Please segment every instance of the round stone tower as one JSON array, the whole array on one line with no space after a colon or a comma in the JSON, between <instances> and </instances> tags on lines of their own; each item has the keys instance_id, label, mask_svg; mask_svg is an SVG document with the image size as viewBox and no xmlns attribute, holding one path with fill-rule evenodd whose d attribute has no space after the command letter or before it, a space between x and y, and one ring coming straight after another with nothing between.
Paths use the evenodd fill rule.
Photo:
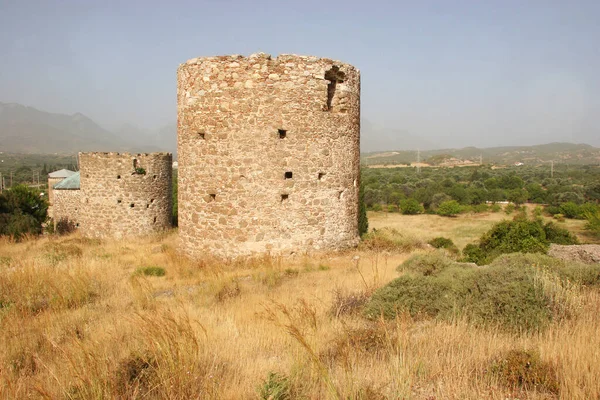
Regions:
<instances>
[{"instance_id":1,"label":"round stone tower","mask_svg":"<svg viewBox=\"0 0 600 400\"><path fill-rule=\"evenodd\" d=\"M194 258L209 253L224 257L262 253L287 254L323 249L340 249L356 245L359 239L357 225L360 164L359 157L360 115L360 73L354 66L328 59L293 55L281 55L275 59L263 52L246 57L239 55L197 58L180 65L178 72L178 145L179 231L183 252Z\"/></svg>"},{"instance_id":2,"label":"round stone tower","mask_svg":"<svg viewBox=\"0 0 600 400\"><path fill-rule=\"evenodd\" d=\"M171 227L172 201L172 155L168 153L134 154L123 153L80 153L80 197L82 202L79 214L80 230L86 237L130 237L146 235L162 231Z\"/></svg>"}]
</instances>

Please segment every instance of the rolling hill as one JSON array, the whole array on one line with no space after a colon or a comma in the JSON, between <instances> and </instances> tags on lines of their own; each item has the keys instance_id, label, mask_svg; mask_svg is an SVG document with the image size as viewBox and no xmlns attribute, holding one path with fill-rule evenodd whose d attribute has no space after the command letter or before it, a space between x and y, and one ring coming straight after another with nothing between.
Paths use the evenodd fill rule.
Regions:
<instances>
[{"instance_id":1,"label":"rolling hill","mask_svg":"<svg viewBox=\"0 0 600 400\"><path fill-rule=\"evenodd\" d=\"M434 165L444 165L445 160L451 160L459 163L463 161L466 165L470 161L474 163L479 163L479 159L488 164L511 165L516 163L531 164L535 165L552 161L556 163L573 164L600 164L600 149L587 144L559 143L550 143L531 146L515 146L484 148L468 147L457 149L445 149L421 151L420 158L422 162ZM374 152L361 154L361 162L366 165L383 165L388 166L415 163L417 159L417 151L399 151Z\"/></svg>"}]
</instances>

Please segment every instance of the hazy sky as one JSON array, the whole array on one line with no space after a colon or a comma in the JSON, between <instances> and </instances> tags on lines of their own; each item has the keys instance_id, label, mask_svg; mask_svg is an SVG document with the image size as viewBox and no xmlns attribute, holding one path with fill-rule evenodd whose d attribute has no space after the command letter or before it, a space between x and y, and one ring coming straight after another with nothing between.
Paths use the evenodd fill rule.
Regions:
<instances>
[{"instance_id":1,"label":"hazy sky","mask_svg":"<svg viewBox=\"0 0 600 400\"><path fill-rule=\"evenodd\" d=\"M128 122L151 130L176 120L176 66L193 57L226 54L249 54L260 51L272 54L289 53L321 56L341 60L362 70L362 115L372 123L385 128L401 130L445 146L484 146L543 143L553 141L573 141L600 145L600 1L475 0L471 1L336 1L332 0L274 1L210 1L0 0L0 102L16 102L53 112L82 113L109 127ZM391 137L388 149L397 145ZM363 143L372 140L363 134Z\"/></svg>"}]
</instances>

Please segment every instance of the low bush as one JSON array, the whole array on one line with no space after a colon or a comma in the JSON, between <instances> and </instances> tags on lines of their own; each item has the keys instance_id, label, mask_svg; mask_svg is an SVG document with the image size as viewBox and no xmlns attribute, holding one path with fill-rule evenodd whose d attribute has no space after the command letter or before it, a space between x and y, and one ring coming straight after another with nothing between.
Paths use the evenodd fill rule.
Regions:
<instances>
[{"instance_id":1,"label":"low bush","mask_svg":"<svg viewBox=\"0 0 600 400\"><path fill-rule=\"evenodd\" d=\"M497 356L491 363L488 370L490 374L497 379L499 383L508 388L513 390L520 389L528 391L545 392L558 395L560 386L557 374L553 365L540 359L539 353L534 351L516 350L511 350Z\"/></svg>"},{"instance_id":2,"label":"low bush","mask_svg":"<svg viewBox=\"0 0 600 400\"><path fill-rule=\"evenodd\" d=\"M580 214L580 206L577 204L573 202L565 202L567 203L563 203L559 206L560 214L561 214L568 218L572 219L579 218Z\"/></svg>"},{"instance_id":3,"label":"low bush","mask_svg":"<svg viewBox=\"0 0 600 400\"><path fill-rule=\"evenodd\" d=\"M413 215L420 214L424 212L424 208L415 198L411 198L401 200L399 204L400 208L402 214L407 215Z\"/></svg>"},{"instance_id":4,"label":"low bush","mask_svg":"<svg viewBox=\"0 0 600 400\"><path fill-rule=\"evenodd\" d=\"M365 291L351 292L344 291L340 289L336 289L333 293L333 302L329 312L330 315L338 318L344 315L351 315L359 313L370 297L370 293Z\"/></svg>"},{"instance_id":5,"label":"low bush","mask_svg":"<svg viewBox=\"0 0 600 400\"><path fill-rule=\"evenodd\" d=\"M438 215L451 217L458 215L462 210L462 206L455 200L452 200L441 203L437 209L437 213Z\"/></svg>"},{"instance_id":6,"label":"low bush","mask_svg":"<svg viewBox=\"0 0 600 400\"><path fill-rule=\"evenodd\" d=\"M578 285L591 287L596 286L600 286L600 264L586 264L569 261L569 262L556 258L541 254L523 254L515 253L502 255L495 259L490 265L493 267L506 267L511 266L515 268L527 268L532 267L549 272L564 281L573 283Z\"/></svg>"},{"instance_id":7,"label":"low bush","mask_svg":"<svg viewBox=\"0 0 600 400\"><path fill-rule=\"evenodd\" d=\"M55 231L58 235L66 235L71 233L75 231L76 227L76 226L75 222L67 218L62 218L58 220L56 224Z\"/></svg>"},{"instance_id":8,"label":"low bush","mask_svg":"<svg viewBox=\"0 0 600 400\"><path fill-rule=\"evenodd\" d=\"M516 207L515 206L513 203L510 203L505 206L504 210L507 215L512 213L514 212Z\"/></svg>"},{"instance_id":9,"label":"low bush","mask_svg":"<svg viewBox=\"0 0 600 400\"><path fill-rule=\"evenodd\" d=\"M429 244L433 247L439 249L445 249L449 251L454 254L456 254L460 251L458 249L451 239L443 237L437 237L432 239L427 243Z\"/></svg>"},{"instance_id":10,"label":"low bush","mask_svg":"<svg viewBox=\"0 0 600 400\"><path fill-rule=\"evenodd\" d=\"M288 400L294 398L292 387L289 377L282 374L270 372L267 377L258 388L258 392L260 400Z\"/></svg>"},{"instance_id":11,"label":"low bush","mask_svg":"<svg viewBox=\"0 0 600 400\"><path fill-rule=\"evenodd\" d=\"M408 236L394 229L386 228L374 230L363 236L359 248L363 250L380 251L397 251L406 252L425 247L424 242L411 236Z\"/></svg>"},{"instance_id":12,"label":"low bush","mask_svg":"<svg viewBox=\"0 0 600 400\"><path fill-rule=\"evenodd\" d=\"M442 251L436 251L422 254L417 254L412 256L399 266L396 268L400 272L414 272L425 276L436 275L441 271L451 266L456 263L447 257Z\"/></svg>"},{"instance_id":13,"label":"low bush","mask_svg":"<svg viewBox=\"0 0 600 400\"><path fill-rule=\"evenodd\" d=\"M452 260L439 258L436 265L431 265L435 258L430 258L426 264L412 257L399 268L408 272L374 293L364 310L366 316L372 319L382 315L386 318L393 318L400 313L407 312L415 319L432 318L451 320L457 316L463 316L476 325L489 326L497 326L505 330L516 331L524 330L533 331L544 329L552 319L552 312L549 299L536 283L534 269L502 265L481 268L453 262Z\"/></svg>"},{"instance_id":14,"label":"low bush","mask_svg":"<svg viewBox=\"0 0 600 400\"><path fill-rule=\"evenodd\" d=\"M391 347L395 344L397 337L397 329L387 329L386 324L380 321L376 321L361 327L345 329L344 333L332 340L326 350L319 354L319 358L327 364L341 364L350 366L354 364L354 358L366 355L384 354L388 354Z\"/></svg>"},{"instance_id":15,"label":"low bush","mask_svg":"<svg viewBox=\"0 0 600 400\"><path fill-rule=\"evenodd\" d=\"M483 203L481 204L476 204L472 206L471 207L471 212L476 213L484 213L490 211L490 207L487 204Z\"/></svg>"},{"instance_id":16,"label":"low bush","mask_svg":"<svg viewBox=\"0 0 600 400\"><path fill-rule=\"evenodd\" d=\"M598 210L594 212L586 212L583 217L587 220L586 227L587 230L591 231L591 233L595 235L600 236L600 211Z\"/></svg>"},{"instance_id":17,"label":"low bush","mask_svg":"<svg viewBox=\"0 0 600 400\"><path fill-rule=\"evenodd\" d=\"M155 266L149 266L147 267L141 267L136 270L136 274L139 274L147 276L151 276L160 277L165 275L166 273L165 269L161 267Z\"/></svg>"},{"instance_id":18,"label":"low bush","mask_svg":"<svg viewBox=\"0 0 600 400\"><path fill-rule=\"evenodd\" d=\"M578 240L575 236L566 230L552 223L543 224L541 219L530 220L523 216L519 216L511 221L503 221L493 226L491 230L485 233L480 239L478 245L470 245L463 250L463 261L474 262L480 265L488 263L501 254L517 252L528 253L546 253L550 243L565 244L577 244ZM479 250L475 250L475 246L479 247Z\"/></svg>"}]
</instances>

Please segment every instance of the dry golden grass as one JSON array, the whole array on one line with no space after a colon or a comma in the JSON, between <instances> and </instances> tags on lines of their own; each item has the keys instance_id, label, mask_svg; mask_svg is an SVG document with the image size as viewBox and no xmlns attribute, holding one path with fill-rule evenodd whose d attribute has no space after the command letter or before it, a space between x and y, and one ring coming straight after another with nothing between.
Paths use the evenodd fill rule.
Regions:
<instances>
[{"instance_id":1,"label":"dry golden grass","mask_svg":"<svg viewBox=\"0 0 600 400\"><path fill-rule=\"evenodd\" d=\"M338 312L340 301L352 303L398 276L394 269L410 254L378 251L356 251L283 259L269 257L225 263L210 259L194 262L177 255L177 232L162 236L132 241L89 241L74 235L57 239L33 239L20 243L0 241L0 398L95 399L109 398L222 399L257 398L270 372L279 373L289 386L289 396L314 399L376 399L381 398L460 399L553 398L555 394L503 387L488 371L490 362L504 352L515 349L538 350L541 359L556 367L561 399L600 399L600 317L600 295L592 290L574 290L573 306L578 316L556 323L540 335L514 335L472 327L460 319L451 323L414 321L406 316L391 322L367 321L357 312ZM460 246L475 239L494 221L495 213L491 218L463 217L451 219L429 216L386 218L390 226L424 237L449 236ZM160 266L167 272L164 277L146 277L135 272L139 267ZM384 215L370 215L371 226L384 227Z\"/></svg>"}]
</instances>

